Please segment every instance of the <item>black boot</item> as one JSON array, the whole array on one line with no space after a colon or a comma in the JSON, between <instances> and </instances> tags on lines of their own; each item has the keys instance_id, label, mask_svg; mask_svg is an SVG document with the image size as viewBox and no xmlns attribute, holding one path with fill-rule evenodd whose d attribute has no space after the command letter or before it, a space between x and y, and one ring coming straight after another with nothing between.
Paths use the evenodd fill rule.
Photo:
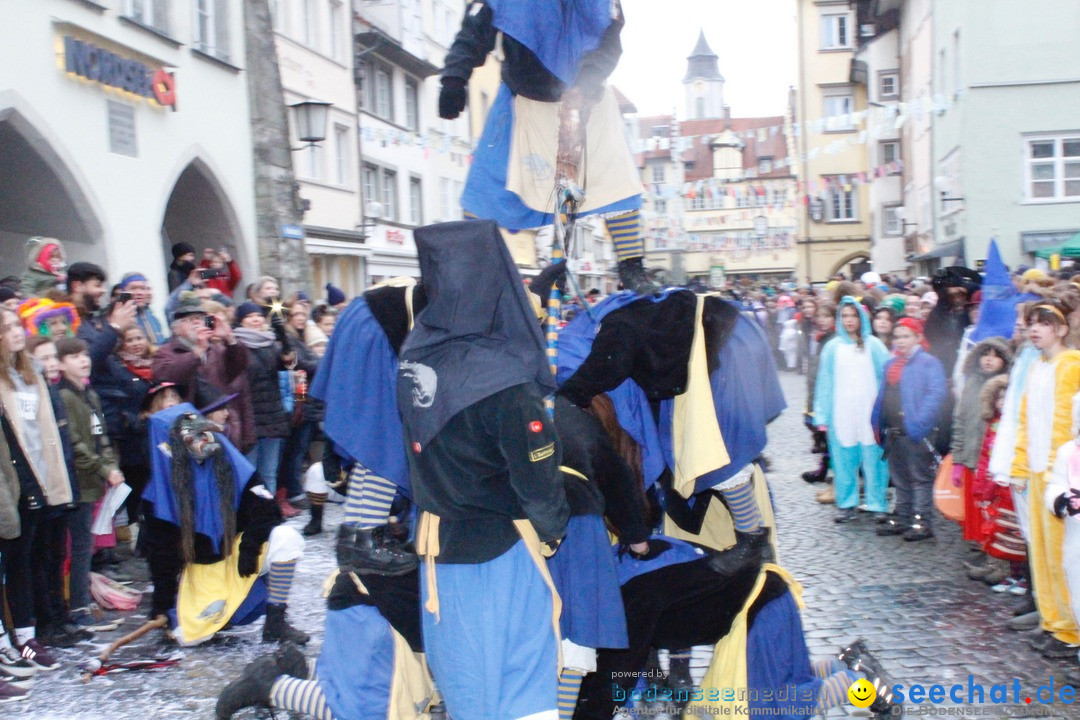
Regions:
<instances>
[{"instance_id":1,"label":"black boot","mask_svg":"<svg viewBox=\"0 0 1080 720\"><path fill-rule=\"evenodd\" d=\"M659 290L657 284L650 279L644 269L642 256L623 260L618 262L618 277L622 288L643 294L649 294Z\"/></svg>"},{"instance_id":2,"label":"black boot","mask_svg":"<svg viewBox=\"0 0 1080 720\"><path fill-rule=\"evenodd\" d=\"M310 519L308 524L303 528L302 533L305 536L312 536L322 533L322 524L324 509L324 505L321 503L313 502L310 509Z\"/></svg>"},{"instance_id":3,"label":"black boot","mask_svg":"<svg viewBox=\"0 0 1080 720\"><path fill-rule=\"evenodd\" d=\"M264 642L290 642L300 645L306 644L310 639L309 635L291 626L286 619L286 604L267 604L262 638Z\"/></svg>"},{"instance_id":4,"label":"black boot","mask_svg":"<svg viewBox=\"0 0 1080 720\"><path fill-rule=\"evenodd\" d=\"M365 530L357 529L351 555L350 569L359 574L376 574L390 576L402 575L418 568L418 559L415 554L407 552L395 543L389 543L384 540L381 528Z\"/></svg>"},{"instance_id":5,"label":"black boot","mask_svg":"<svg viewBox=\"0 0 1080 720\"><path fill-rule=\"evenodd\" d=\"M673 690L688 689L693 687L693 680L690 671L690 656L689 651L681 652L671 651L669 658L669 670L667 682L669 688Z\"/></svg>"},{"instance_id":6,"label":"black boot","mask_svg":"<svg viewBox=\"0 0 1080 720\"><path fill-rule=\"evenodd\" d=\"M275 651L274 656L277 666L281 673L300 679L308 679L310 675L308 664L303 654L296 645L291 642L285 641L280 644L279 648Z\"/></svg>"},{"instance_id":7,"label":"black boot","mask_svg":"<svg viewBox=\"0 0 1080 720\"><path fill-rule=\"evenodd\" d=\"M765 546L768 545L768 531L763 527L753 532L744 532L736 531L736 544L724 551L712 553L708 564L710 568L725 578L732 578L745 571L760 567Z\"/></svg>"},{"instance_id":8,"label":"black boot","mask_svg":"<svg viewBox=\"0 0 1080 720\"><path fill-rule=\"evenodd\" d=\"M275 681L282 673L277 664L274 655L265 655L258 658L246 667L242 676L225 687L219 696L215 712L217 720L228 720L235 713L245 708L254 706L269 707L271 690Z\"/></svg>"},{"instance_id":9,"label":"black boot","mask_svg":"<svg viewBox=\"0 0 1080 720\"><path fill-rule=\"evenodd\" d=\"M345 572L353 566L353 550L357 531L355 523L343 523L338 528L338 533L335 545L335 551L338 567Z\"/></svg>"},{"instance_id":10,"label":"black boot","mask_svg":"<svg viewBox=\"0 0 1080 720\"><path fill-rule=\"evenodd\" d=\"M828 473L828 469L827 465L814 470L803 472L801 476L804 481L810 484L820 483L825 481Z\"/></svg>"},{"instance_id":11,"label":"black boot","mask_svg":"<svg viewBox=\"0 0 1080 720\"><path fill-rule=\"evenodd\" d=\"M907 531L902 534L905 541L919 541L932 538L933 534L928 518L925 518L921 515L916 514L913 518L911 526Z\"/></svg>"}]
</instances>

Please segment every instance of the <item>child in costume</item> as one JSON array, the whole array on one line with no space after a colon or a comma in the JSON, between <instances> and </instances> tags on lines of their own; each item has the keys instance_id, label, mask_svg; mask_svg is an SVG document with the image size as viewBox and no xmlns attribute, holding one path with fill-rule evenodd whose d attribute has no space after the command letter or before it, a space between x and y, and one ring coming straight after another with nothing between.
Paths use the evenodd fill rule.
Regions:
<instances>
[{"instance_id":1,"label":"child in costume","mask_svg":"<svg viewBox=\"0 0 1080 720\"><path fill-rule=\"evenodd\" d=\"M1062 522L1039 501L1044 497L1057 450L1072 438L1072 398L1080 389L1080 352L1065 347L1064 340L1069 331L1067 318L1071 309L1059 300L1049 300L1032 305L1026 312L1029 339L1042 354L1032 365L1021 401L1015 452L1010 477L1028 480L1029 522L1028 554L1034 593L1043 632L1031 642L1047 658L1069 658L1075 656L1080 645L1080 631L1073 613L1068 582L1063 570L1064 527Z\"/></svg>"},{"instance_id":2,"label":"child in costume","mask_svg":"<svg viewBox=\"0 0 1080 720\"><path fill-rule=\"evenodd\" d=\"M66 302L59 302L46 297L29 299L20 304L18 312L29 335L40 335L57 338L76 335L80 323L80 317L73 304Z\"/></svg>"},{"instance_id":3,"label":"child in costume","mask_svg":"<svg viewBox=\"0 0 1080 720\"><path fill-rule=\"evenodd\" d=\"M286 622L286 609L296 563L303 551L303 539L295 529L283 525L277 505L250 462L222 435L221 428L202 417L191 404L182 403L150 416L151 480L143 495L146 526L142 532L154 587L151 617L169 614L175 639L184 646L204 642L228 624L249 623L265 611L264 642L288 640L304 645L309 637Z\"/></svg>"},{"instance_id":4,"label":"child in costume","mask_svg":"<svg viewBox=\"0 0 1080 720\"><path fill-rule=\"evenodd\" d=\"M884 379L873 409L873 424L875 433L882 438L892 482L896 490L896 510L877 531L879 536L900 535L907 541L921 541L933 536L930 522L932 507L935 460L935 452L928 438L939 421L946 398L946 379L940 361L928 352L921 321L911 318L901 318L894 331L894 356L885 366Z\"/></svg>"},{"instance_id":5,"label":"child in costume","mask_svg":"<svg viewBox=\"0 0 1080 720\"><path fill-rule=\"evenodd\" d=\"M888 484L888 466L882 458L882 449L875 438L871 421L872 411L881 386L884 365L888 359L888 350L873 334L868 315L863 305L851 296L844 296L838 304L837 334L822 350L814 397L814 422L819 431L827 433L830 458L833 467L836 504L839 512L835 518L836 523L847 523L854 519L859 500L858 474L861 468L865 481L865 498L868 509L882 519L887 510L886 491Z\"/></svg>"},{"instance_id":6,"label":"child in costume","mask_svg":"<svg viewBox=\"0 0 1080 720\"><path fill-rule=\"evenodd\" d=\"M826 482L830 464L828 448L827 433L819 430L814 423L814 393L819 370L821 353L827 343L836 335L836 305L827 299L823 299L816 305L813 319L814 331L808 346L807 375L807 400L804 413L805 423L813 437L813 453L822 455L818 469L802 473L803 480L810 483ZM826 489L826 493L832 495L832 489ZM832 496L827 502L833 502L836 497Z\"/></svg>"},{"instance_id":7,"label":"child in costume","mask_svg":"<svg viewBox=\"0 0 1080 720\"><path fill-rule=\"evenodd\" d=\"M1012 358L1012 349L1004 338L990 338L975 345L965 357L963 373L964 381L959 400L954 409L950 450L953 462L953 481L956 486L964 488L965 513L963 538L967 541L977 541L981 515L976 509L973 491L973 476L980 457L981 443L986 431L986 422L983 418L983 410L980 400L982 388L991 378L1008 373ZM1004 579L999 577L993 583Z\"/></svg>"}]
</instances>

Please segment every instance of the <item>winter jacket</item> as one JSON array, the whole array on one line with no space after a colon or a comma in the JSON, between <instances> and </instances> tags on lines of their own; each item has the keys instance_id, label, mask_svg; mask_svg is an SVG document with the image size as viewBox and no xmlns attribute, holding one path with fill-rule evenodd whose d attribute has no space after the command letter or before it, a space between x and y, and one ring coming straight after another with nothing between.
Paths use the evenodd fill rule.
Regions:
<instances>
[{"instance_id":1,"label":"winter jacket","mask_svg":"<svg viewBox=\"0 0 1080 720\"><path fill-rule=\"evenodd\" d=\"M106 372L100 377L95 389L101 400L109 436L118 455L121 467L146 464L148 460L146 453L146 431L145 422L139 419L141 404L153 384L132 373L120 358L114 354L106 361Z\"/></svg>"},{"instance_id":2,"label":"winter jacket","mask_svg":"<svg viewBox=\"0 0 1080 720\"><path fill-rule=\"evenodd\" d=\"M820 352L813 396L814 425L830 427L833 423L834 390L838 380L843 380L835 377L835 368L837 348L841 344L855 344L850 336L842 329L841 312L845 306L852 305L858 310L861 322L860 327L864 348L871 354L879 391L882 386L884 368L889 358L888 350L873 334L868 314L864 306L852 297L846 296L839 303L836 313L836 331L834 337L826 343Z\"/></svg>"},{"instance_id":3,"label":"winter jacket","mask_svg":"<svg viewBox=\"0 0 1080 720\"><path fill-rule=\"evenodd\" d=\"M807 348L807 396L806 411L812 415L813 413L816 381L822 352L826 344L836 336L835 330L823 334L818 338L814 339L815 330L811 330L810 338Z\"/></svg>"},{"instance_id":4,"label":"winter jacket","mask_svg":"<svg viewBox=\"0 0 1080 720\"><path fill-rule=\"evenodd\" d=\"M159 348L154 357L153 376L155 383L173 382L181 386L185 400L194 401L198 378L202 378L226 394L236 393L240 396L229 404L230 414L225 434L241 451L247 451L255 442L254 421L249 384L245 375L249 362L249 351L238 342L231 345L220 343L212 344L203 359L198 358L189 344L174 335L169 341Z\"/></svg>"},{"instance_id":5,"label":"winter jacket","mask_svg":"<svg viewBox=\"0 0 1080 720\"><path fill-rule=\"evenodd\" d=\"M68 474L68 465L64 450L64 445L46 382L42 376L35 375L39 398L37 420L41 438L45 467L45 477L41 477L38 470L31 468L34 472L38 483L44 491L46 502L50 507L67 506L73 501L71 480ZM20 445L20 452L25 453L24 439L27 431L17 407L16 390L4 382L0 381L0 409L7 418Z\"/></svg>"},{"instance_id":6,"label":"winter jacket","mask_svg":"<svg viewBox=\"0 0 1080 720\"><path fill-rule=\"evenodd\" d=\"M74 451L70 433L68 414L60 393L59 385L46 381L55 418L60 438L72 496L71 502L66 505L58 506L59 510L73 508L81 500L78 489L77 474L74 463Z\"/></svg>"},{"instance_id":7,"label":"winter jacket","mask_svg":"<svg viewBox=\"0 0 1080 720\"><path fill-rule=\"evenodd\" d=\"M105 426L105 419L100 400L96 392L88 387L80 387L65 378L60 383L60 393L68 413L69 429L73 445L75 466L81 503L92 503L101 500L108 485L107 480L111 472L119 469L117 459L110 442Z\"/></svg>"},{"instance_id":8,"label":"winter jacket","mask_svg":"<svg viewBox=\"0 0 1080 720\"><path fill-rule=\"evenodd\" d=\"M209 278L205 280L205 285L231 298L242 279L242 274L235 260L231 260L226 266L228 273L228 277L223 277ZM209 260L204 259L200 262L199 267L206 269L212 268Z\"/></svg>"},{"instance_id":9,"label":"winter jacket","mask_svg":"<svg viewBox=\"0 0 1080 720\"><path fill-rule=\"evenodd\" d=\"M1008 373L1012 358L1012 348L1004 338L990 338L975 345L966 357L963 372L964 376L963 391L954 411L951 450L954 464L958 464L973 470L978 463L982 440L986 429L986 422L982 418L981 392L986 381L997 374ZM1006 360L1004 367L999 373L988 374L981 372L979 360L984 353L992 348Z\"/></svg>"},{"instance_id":10,"label":"winter jacket","mask_svg":"<svg viewBox=\"0 0 1080 720\"><path fill-rule=\"evenodd\" d=\"M192 264L183 264L179 265L175 262L170 265L167 276L167 283L170 294L179 286L187 280L191 270L195 266Z\"/></svg>"},{"instance_id":11,"label":"winter jacket","mask_svg":"<svg viewBox=\"0 0 1080 720\"><path fill-rule=\"evenodd\" d=\"M467 83L474 69L483 65L487 57L495 48L499 32L493 24L494 15L490 7L478 0L468 7L462 25L445 59L442 77L459 79ZM558 102L568 87L544 66L532 51L512 37L504 34L502 40L503 59L501 65L501 78L513 94L544 102ZM602 36L599 46L582 58L575 85L581 87L589 97L597 97L604 81L611 73L617 64L622 51L620 36L624 21L620 7L618 18L612 21Z\"/></svg>"},{"instance_id":12,"label":"winter jacket","mask_svg":"<svg viewBox=\"0 0 1080 720\"><path fill-rule=\"evenodd\" d=\"M246 349L250 358L247 375L251 393L251 402L254 413L255 434L257 438L283 438L288 436L290 431L290 418L284 409L280 387L278 373L286 369L280 358L281 348L275 341L270 347Z\"/></svg>"},{"instance_id":13,"label":"winter jacket","mask_svg":"<svg viewBox=\"0 0 1080 720\"><path fill-rule=\"evenodd\" d=\"M86 312L80 308L81 322L76 335L88 344L88 353L91 359L91 384L96 387L107 372L106 363L109 358L113 356L121 340L121 335L107 320L102 311L91 314Z\"/></svg>"},{"instance_id":14,"label":"winter jacket","mask_svg":"<svg viewBox=\"0 0 1080 720\"><path fill-rule=\"evenodd\" d=\"M22 275L20 279L20 291L25 298L44 296L50 291L62 286L64 282L62 278L37 266L30 266Z\"/></svg>"},{"instance_id":15,"label":"winter jacket","mask_svg":"<svg viewBox=\"0 0 1080 720\"><path fill-rule=\"evenodd\" d=\"M917 349L903 368L899 382L904 434L914 442L920 442L929 436L941 419L941 411L947 395L946 377L940 361L929 352ZM882 433L882 413L887 383L881 382L871 421L876 433ZM891 365L898 360L894 357L885 365L885 374Z\"/></svg>"},{"instance_id":16,"label":"winter jacket","mask_svg":"<svg viewBox=\"0 0 1080 720\"><path fill-rule=\"evenodd\" d=\"M13 463L11 450L4 434L0 433L0 540L12 540L18 538L21 533L21 527L18 509L18 505L21 494L20 481Z\"/></svg>"}]
</instances>

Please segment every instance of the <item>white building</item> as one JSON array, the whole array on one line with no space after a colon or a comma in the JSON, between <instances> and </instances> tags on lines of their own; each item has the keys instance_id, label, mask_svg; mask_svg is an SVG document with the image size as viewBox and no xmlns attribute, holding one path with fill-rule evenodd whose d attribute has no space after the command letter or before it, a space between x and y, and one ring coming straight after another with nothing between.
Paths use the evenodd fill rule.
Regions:
<instances>
[{"instance_id":1,"label":"white building","mask_svg":"<svg viewBox=\"0 0 1080 720\"><path fill-rule=\"evenodd\" d=\"M472 150L468 107L458 119L448 122L438 117L439 70L460 26L465 4L448 0L397 0L377 4L355 0L356 74L359 86L360 177L367 251L367 272L370 283L397 275L420 276L412 230L419 225L462 219L460 200Z\"/></svg>"},{"instance_id":2,"label":"white building","mask_svg":"<svg viewBox=\"0 0 1080 720\"><path fill-rule=\"evenodd\" d=\"M20 274L26 266L25 240L34 235L56 236L66 244L69 262L84 260L101 264L113 279L132 269L145 273L163 297L171 244L182 240L198 248L227 246L248 276L257 275L254 218L252 145L244 64L243 4L221 0L37 0L8 4L0 28L0 251L7 274Z\"/></svg>"},{"instance_id":3,"label":"white building","mask_svg":"<svg viewBox=\"0 0 1080 720\"><path fill-rule=\"evenodd\" d=\"M272 0L271 6L276 34L277 55L286 106L308 100L332 103L328 113L325 142L304 147L296 138L296 128L292 128L294 172L300 185L300 196L309 204L304 216L305 247L309 255L315 295L323 298L325 283L332 283L352 298L367 287L366 258L369 252L363 243L363 204L360 192L357 95L354 78L353 41L353 12L348 0Z\"/></svg>"}]
</instances>

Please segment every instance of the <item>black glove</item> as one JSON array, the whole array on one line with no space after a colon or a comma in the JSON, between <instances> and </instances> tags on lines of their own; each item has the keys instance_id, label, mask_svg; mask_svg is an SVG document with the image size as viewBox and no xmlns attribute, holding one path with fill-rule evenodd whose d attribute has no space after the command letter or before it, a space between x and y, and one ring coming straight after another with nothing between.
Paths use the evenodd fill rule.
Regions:
<instances>
[{"instance_id":1,"label":"black glove","mask_svg":"<svg viewBox=\"0 0 1080 720\"><path fill-rule=\"evenodd\" d=\"M566 273L569 266L565 260L555 263L551 263L535 276L529 286L529 290L538 296L543 304L547 302L553 285L557 286L561 292L565 293L566 287Z\"/></svg>"},{"instance_id":2,"label":"black glove","mask_svg":"<svg viewBox=\"0 0 1080 720\"><path fill-rule=\"evenodd\" d=\"M654 559L658 557L671 548L671 546L669 542L663 540L653 539L648 540L648 550L642 554L637 553L632 550L628 549L630 556L637 560L645 561Z\"/></svg>"},{"instance_id":3,"label":"black glove","mask_svg":"<svg viewBox=\"0 0 1080 720\"><path fill-rule=\"evenodd\" d=\"M259 548L246 547L242 542L239 551L237 568L241 577L249 577L257 572L257 564L259 552Z\"/></svg>"},{"instance_id":4,"label":"black glove","mask_svg":"<svg viewBox=\"0 0 1080 720\"><path fill-rule=\"evenodd\" d=\"M455 77L443 77L439 98L439 116L444 119L451 120L457 118L466 106L467 95L466 90L466 83L463 79Z\"/></svg>"},{"instance_id":5,"label":"black glove","mask_svg":"<svg viewBox=\"0 0 1080 720\"><path fill-rule=\"evenodd\" d=\"M1065 511L1071 516L1080 515L1080 490L1075 489L1071 489L1069 493L1062 496L1065 500ZM1055 511L1057 506L1055 502Z\"/></svg>"}]
</instances>

